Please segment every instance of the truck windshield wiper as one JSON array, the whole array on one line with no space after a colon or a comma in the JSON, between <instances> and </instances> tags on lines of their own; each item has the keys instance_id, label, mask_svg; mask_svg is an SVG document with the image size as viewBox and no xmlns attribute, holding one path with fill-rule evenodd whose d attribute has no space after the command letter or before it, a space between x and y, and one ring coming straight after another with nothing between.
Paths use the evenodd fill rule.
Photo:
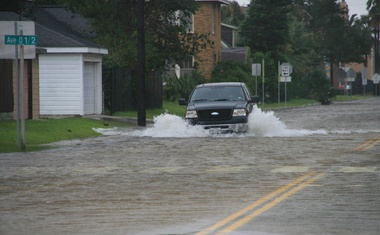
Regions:
<instances>
[{"instance_id":1,"label":"truck windshield wiper","mask_svg":"<svg viewBox=\"0 0 380 235\"><path fill-rule=\"evenodd\" d=\"M222 99L217 99L213 101L228 101L232 99L228 99L224 98Z\"/></svg>"},{"instance_id":2,"label":"truck windshield wiper","mask_svg":"<svg viewBox=\"0 0 380 235\"><path fill-rule=\"evenodd\" d=\"M192 102L196 102L207 101L211 101L208 99L195 99L197 100L192 100Z\"/></svg>"}]
</instances>

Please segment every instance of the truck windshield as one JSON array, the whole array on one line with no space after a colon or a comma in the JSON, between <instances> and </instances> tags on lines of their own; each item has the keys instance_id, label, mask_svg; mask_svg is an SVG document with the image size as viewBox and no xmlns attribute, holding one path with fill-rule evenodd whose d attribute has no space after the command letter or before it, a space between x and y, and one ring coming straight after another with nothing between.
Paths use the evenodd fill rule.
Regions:
<instances>
[{"instance_id":1,"label":"truck windshield","mask_svg":"<svg viewBox=\"0 0 380 235\"><path fill-rule=\"evenodd\" d=\"M195 89L190 99L190 102L199 102L220 101L225 101L242 100L246 100L244 93L241 87L237 86L227 86L223 87L221 86L218 86L214 87L199 87Z\"/></svg>"}]
</instances>

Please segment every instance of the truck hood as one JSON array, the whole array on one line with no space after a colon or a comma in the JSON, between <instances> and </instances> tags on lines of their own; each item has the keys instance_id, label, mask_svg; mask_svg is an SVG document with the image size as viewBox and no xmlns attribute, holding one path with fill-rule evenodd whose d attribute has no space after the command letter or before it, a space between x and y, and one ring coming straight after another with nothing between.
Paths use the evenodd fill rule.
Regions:
<instances>
[{"instance_id":1,"label":"truck hood","mask_svg":"<svg viewBox=\"0 0 380 235\"><path fill-rule=\"evenodd\" d=\"M247 104L247 102L245 101L211 101L207 102L197 102L189 103L187 109L190 110L199 110L218 109L226 109L245 108Z\"/></svg>"}]
</instances>

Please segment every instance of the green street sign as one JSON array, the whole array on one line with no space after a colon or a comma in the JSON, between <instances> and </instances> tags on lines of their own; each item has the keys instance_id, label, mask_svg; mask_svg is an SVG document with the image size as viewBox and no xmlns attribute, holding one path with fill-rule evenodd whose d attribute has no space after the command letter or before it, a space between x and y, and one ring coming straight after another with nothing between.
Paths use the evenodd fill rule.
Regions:
<instances>
[{"instance_id":1,"label":"green street sign","mask_svg":"<svg viewBox=\"0 0 380 235\"><path fill-rule=\"evenodd\" d=\"M7 45L37 45L38 43L38 36L34 35L5 35L4 42Z\"/></svg>"}]
</instances>

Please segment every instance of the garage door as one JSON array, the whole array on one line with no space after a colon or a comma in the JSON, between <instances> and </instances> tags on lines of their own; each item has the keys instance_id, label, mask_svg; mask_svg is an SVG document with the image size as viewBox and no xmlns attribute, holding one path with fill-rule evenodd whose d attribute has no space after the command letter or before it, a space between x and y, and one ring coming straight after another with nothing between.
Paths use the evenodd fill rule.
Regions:
<instances>
[{"instance_id":1,"label":"garage door","mask_svg":"<svg viewBox=\"0 0 380 235\"><path fill-rule=\"evenodd\" d=\"M96 102L95 93L96 95L95 88L95 81L96 77L95 68L95 63L87 63L87 61L84 65L84 111L85 115L88 114L95 114L95 106Z\"/></svg>"}]
</instances>

